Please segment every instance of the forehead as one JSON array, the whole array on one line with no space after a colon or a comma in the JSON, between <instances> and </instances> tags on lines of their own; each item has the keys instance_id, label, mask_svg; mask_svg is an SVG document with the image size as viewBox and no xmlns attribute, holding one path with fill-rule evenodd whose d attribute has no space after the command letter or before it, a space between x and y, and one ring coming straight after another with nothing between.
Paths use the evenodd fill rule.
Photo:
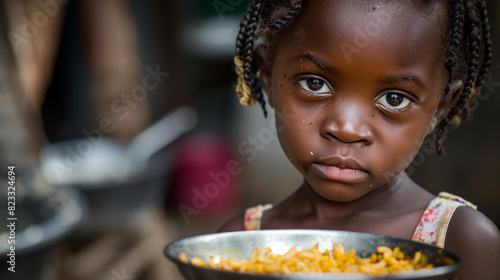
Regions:
<instances>
[{"instance_id":1,"label":"forehead","mask_svg":"<svg viewBox=\"0 0 500 280\"><path fill-rule=\"evenodd\" d=\"M320 53L343 57L350 63L354 63L359 60L376 62L381 59L385 61L392 60L397 64L413 61L420 61L425 60L433 65L444 64L442 55L445 49L444 38L445 38L446 14L444 6L439 4L423 8L412 1L380 1L352 0L326 0L322 1L308 1L301 15L289 33L285 36L285 40L278 40L278 47L281 41L288 41L285 45L290 44L289 39L293 40L293 45L299 48L300 52L315 51Z\"/></svg>"}]
</instances>

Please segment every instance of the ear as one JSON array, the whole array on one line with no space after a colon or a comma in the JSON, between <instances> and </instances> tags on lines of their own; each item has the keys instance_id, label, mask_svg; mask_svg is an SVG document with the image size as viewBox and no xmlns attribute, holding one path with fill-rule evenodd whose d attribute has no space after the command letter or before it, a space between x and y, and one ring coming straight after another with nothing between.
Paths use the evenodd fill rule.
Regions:
<instances>
[{"instance_id":1,"label":"ear","mask_svg":"<svg viewBox=\"0 0 500 280\"><path fill-rule=\"evenodd\" d=\"M266 94L269 105L274 108L273 100L272 95L272 85L271 72L269 68L269 62L265 46L263 44L259 44L256 48L255 52L256 54L257 62L260 72L260 80L263 92Z\"/></svg>"},{"instance_id":2,"label":"ear","mask_svg":"<svg viewBox=\"0 0 500 280\"><path fill-rule=\"evenodd\" d=\"M445 118L448 113L453 106L455 105L459 98L462 92L464 87L464 82L460 79L456 79L451 85L450 93L449 94L447 98L441 101L436 112L437 121L438 123Z\"/></svg>"},{"instance_id":3,"label":"ear","mask_svg":"<svg viewBox=\"0 0 500 280\"><path fill-rule=\"evenodd\" d=\"M457 102L464 87L464 82L460 79L456 79L451 85L450 93L447 98L441 101L438 107L434 117L430 124L428 129L427 134L429 134L433 131L437 124L441 122L446 116L450 110Z\"/></svg>"}]
</instances>

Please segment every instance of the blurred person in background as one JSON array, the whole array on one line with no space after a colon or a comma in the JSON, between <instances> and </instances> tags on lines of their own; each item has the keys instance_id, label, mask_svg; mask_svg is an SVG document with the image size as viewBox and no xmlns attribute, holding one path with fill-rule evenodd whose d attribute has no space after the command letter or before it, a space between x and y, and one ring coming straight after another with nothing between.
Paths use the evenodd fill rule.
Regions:
<instances>
[{"instance_id":1,"label":"blurred person in background","mask_svg":"<svg viewBox=\"0 0 500 280\"><path fill-rule=\"evenodd\" d=\"M142 75L142 67L139 55L136 30L126 1L121 0L99 1L75 1L85 51L87 65L91 78L90 93L95 101L97 119L110 118L117 127L108 136L125 141L130 140L150 123L150 114L147 102L138 103L125 120L119 119L120 115L111 111L110 106L112 101L120 98L134 86L141 83ZM41 1L31 0L21 1L3 0L2 7L4 13L2 27L3 35L1 49L4 60L2 71L9 69L2 77L20 99L25 109L31 125L30 129L36 138L34 146L35 152L44 144L43 127L40 113L47 89L51 80L59 46L64 17L68 1L63 0Z\"/></svg>"},{"instance_id":2,"label":"blurred person in background","mask_svg":"<svg viewBox=\"0 0 500 280\"><path fill-rule=\"evenodd\" d=\"M50 142L45 129L42 109L53 75L58 55L64 50L60 49L62 32L69 13L77 24L85 56L85 67L90 78L89 95L92 102L91 106L83 109L86 114L77 117L87 119L83 121L69 117L64 122L79 133L85 128L78 125L93 120L110 119L115 128L103 136L126 142L145 129L152 121L151 111L147 99L142 102L131 102L127 96L133 87L143 83L143 67L139 53L137 29L128 2L124 0L90 0L80 1L58 0L0 0L0 124L0 162L26 168L32 172L38 172L40 151ZM157 248L166 244L168 236L176 233L171 227L167 233L165 224L160 222L160 226L151 230L140 229L130 234L98 236L87 242L83 248L72 248L64 247L54 265L51 279L109 279L116 276L133 276L137 279L158 279L160 274L169 279L169 265L164 265L162 252ZM110 106L117 101L129 107L125 114L117 112ZM75 88L67 98L78 102L80 92ZM58 111L71 111L71 105L61 102ZM61 138L70 138L76 134L62 132ZM75 76L82 75L76 69L67 74ZM117 257L115 252L122 252L124 256ZM110 254L110 248L116 250ZM130 246L131 242L138 246Z\"/></svg>"}]
</instances>

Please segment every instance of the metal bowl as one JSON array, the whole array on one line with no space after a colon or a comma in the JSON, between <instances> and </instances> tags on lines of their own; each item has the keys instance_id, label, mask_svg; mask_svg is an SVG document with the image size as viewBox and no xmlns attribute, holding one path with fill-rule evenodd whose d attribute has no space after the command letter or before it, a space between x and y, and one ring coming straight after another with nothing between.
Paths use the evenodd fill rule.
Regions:
<instances>
[{"instance_id":1,"label":"metal bowl","mask_svg":"<svg viewBox=\"0 0 500 280\"><path fill-rule=\"evenodd\" d=\"M91 235L96 232L128 229L137 227L145 216L162 204L166 190L166 180L173 156L172 151L168 149L164 149L154 157L143 163L138 162L136 169L133 159L127 156L126 146L117 141L103 137L98 144L94 145L88 154L81 154L74 165L70 164L68 151L77 151L79 144L91 141L84 139L77 139L55 143L45 147L41 155L41 170L44 178L59 189L73 188L79 191L87 202L89 210L88 217L79 227L77 234L82 236ZM60 172L59 166L63 166L64 172Z\"/></svg>"},{"instance_id":2,"label":"metal bowl","mask_svg":"<svg viewBox=\"0 0 500 280\"><path fill-rule=\"evenodd\" d=\"M84 236L98 232L128 229L140 227L144 217L163 205L168 186L167 180L175 155L174 150L168 146L182 135L192 129L196 123L197 115L191 107L180 107L169 113L143 131L128 144L104 136L102 132L96 137L88 136L84 138L74 139L51 144L44 147L40 155L40 169L46 181L61 189L74 188L81 192L88 203L89 209L89 217L79 229L78 234Z\"/></svg>"},{"instance_id":3,"label":"metal bowl","mask_svg":"<svg viewBox=\"0 0 500 280\"><path fill-rule=\"evenodd\" d=\"M175 263L185 278L189 280L198 280L251 279L255 280L300 279L336 279L340 280L345 279L355 280L368 279L444 279L460 267L461 261L456 254L431 245L400 238L362 233L342 231L320 230L261 230L259 231L245 231L210 234L186 238L173 242L166 246L165 251L166 256ZM319 251L330 250L333 244L342 244L346 250L354 249L359 257L367 257L374 253L378 246L399 247L404 254L411 255L418 251L429 257L429 263L434 264L434 268L379 277L363 274L349 274L345 273L333 274L325 273L321 274L261 275L231 272L199 267L179 261L179 253L184 252L190 258L197 257L208 261L210 255L216 258L223 257L230 257L236 260L249 257L252 251L256 247L261 250L269 246L274 253L284 254L294 246L299 250L312 248L315 244L319 244ZM445 257L455 261L454 265L443 265Z\"/></svg>"},{"instance_id":4,"label":"metal bowl","mask_svg":"<svg viewBox=\"0 0 500 280\"><path fill-rule=\"evenodd\" d=\"M11 214L6 205L0 209L0 217L9 226L0 228L0 244L0 279L21 280L29 279L36 280L44 280L53 279L54 264L59 261L57 252L68 237L74 233L87 216L87 203L83 196L77 191L71 188L60 189L48 184L38 172L27 168L15 167L15 211ZM0 175L0 199L6 202L8 193L13 189L8 189L6 173ZM15 273L7 270L14 267Z\"/></svg>"}]
</instances>

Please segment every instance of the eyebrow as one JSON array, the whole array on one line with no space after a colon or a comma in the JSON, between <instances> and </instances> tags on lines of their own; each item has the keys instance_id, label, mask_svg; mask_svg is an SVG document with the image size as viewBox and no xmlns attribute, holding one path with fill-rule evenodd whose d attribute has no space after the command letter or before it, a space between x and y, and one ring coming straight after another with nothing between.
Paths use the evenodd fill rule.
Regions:
<instances>
[{"instance_id":1,"label":"eyebrow","mask_svg":"<svg viewBox=\"0 0 500 280\"><path fill-rule=\"evenodd\" d=\"M317 58L312 52L308 52L307 54L303 54L299 55L292 60L306 59L314 63L318 66L324 70L331 71L331 67Z\"/></svg>"},{"instance_id":2,"label":"eyebrow","mask_svg":"<svg viewBox=\"0 0 500 280\"><path fill-rule=\"evenodd\" d=\"M310 52L305 56L308 56L310 60L311 60L315 63L321 68L325 70L327 70L331 68L331 67L326 64L322 62L317 58L316 58L312 52Z\"/></svg>"},{"instance_id":3,"label":"eyebrow","mask_svg":"<svg viewBox=\"0 0 500 280\"><path fill-rule=\"evenodd\" d=\"M413 82L417 84L417 86L418 86L424 89L428 89L427 88L425 84L422 80L415 76L407 75L402 75L400 76L395 76L387 78L383 78L382 80L386 83L389 84L407 82Z\"/></svg>"},{"instance_id":4,"label":"eyebrow","mask_svg":"<svg viewBox=\"0 0 500 280\"><path fill-rule=\"evenodd\" d=\"M394 84L398 83L411 82L424 89L427 89L427 87L423 81L419 78L415 76L409 75L400 75L398 76L394 76L386 78L386 77L382 78L383 81L387 84ZM303 59L305 58L314 63L322 69L328 71L332 71L333 69L331 66L323 62L315 56L312 52L308 52L307 54L303 54L296 57L295 58L294 60Z\"/></svg>"}]
</instances>

